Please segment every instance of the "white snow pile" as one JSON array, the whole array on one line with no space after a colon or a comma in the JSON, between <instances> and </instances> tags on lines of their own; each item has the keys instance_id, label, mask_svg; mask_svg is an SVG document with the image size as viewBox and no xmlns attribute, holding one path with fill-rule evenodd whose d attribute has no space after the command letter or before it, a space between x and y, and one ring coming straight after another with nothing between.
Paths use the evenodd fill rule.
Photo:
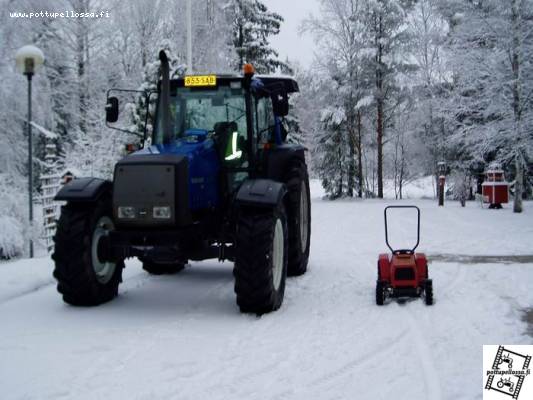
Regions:
<instances>
[{"instance_id":1,"label":"white snow pile","mask_svg":"<svg viewBox=\"0 0 533 400\"><path fill-rule=\"evenodd\" d=\"M7 259L15 257L21 254L24 241L24 212L23 205L26 204L23 200L23 192L15 183L15 179L8 174L0 173L0 208L1 212L0 217L0 259Z\"/></svg>"},{"instance_id":2,"label":"white snow pile","mask_svg":"<svg viewBox=\"0 0 533 400\"><path fill-rule=\"evenodd\" d=\"M22 253L22 249L24 244L23 235L23 231L19 221L12 216L4 215L0 215L0 258L6 258L8 259L16 256Z\"/></svg>"},{"instance_id":3,"label":"white snow pile","mask_svg":"<svg viewBox=\"0 0 533 400\"><path fill-rule=\"evenodd\" d=\"M53 265L49 257L44 258L26 259L0 263L0 275L3 277L0 280L0 305L3 303L33 292L54 282L52 275ZM2 390L0 387L0 397L2 397ZM2 371L0 368L0 376ZM2 351L0 348L0 355Z\"/></svg>"}]
</instances>

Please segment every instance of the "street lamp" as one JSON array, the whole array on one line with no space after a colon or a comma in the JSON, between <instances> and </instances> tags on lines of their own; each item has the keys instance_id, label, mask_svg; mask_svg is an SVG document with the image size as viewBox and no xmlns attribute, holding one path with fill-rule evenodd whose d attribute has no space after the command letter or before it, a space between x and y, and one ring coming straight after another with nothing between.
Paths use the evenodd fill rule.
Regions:
<instances>
[{"instance_id":1,"label":"street lamp","mask_svg":"<svg viewBox=\"0 0 533 400\"><path fill-rule=\"evenodd\" d=\"M447 168L446 162L442 161L437 163L437 171L439 176L438 179L438 205L440 206L444 206L445 183L446 170Z\"/></svg>"},{"instance_id":2,"label":"street lamp","mask_svg":"<svg viewBox=\"0 0 533 400\"><path fill-rule=\"evenodd\" d=\"M28 113L27 117L28 139L28 162L29 180L28 184L29 198L29 215L30 231L32 231L33 217L33 202L32 193L33 187L32 182L33 178L32 153L32 139L31 112L32 78L34 74L40 68L44 61L44 56L42 51L38 48L32 45L27 45L18 50L15 57L17 69L27 77L28 85ZM34 251L33 246L33 241L30 237L30 249L29 247L30 258L33 258Z\"/></svg>"}]
</instances>

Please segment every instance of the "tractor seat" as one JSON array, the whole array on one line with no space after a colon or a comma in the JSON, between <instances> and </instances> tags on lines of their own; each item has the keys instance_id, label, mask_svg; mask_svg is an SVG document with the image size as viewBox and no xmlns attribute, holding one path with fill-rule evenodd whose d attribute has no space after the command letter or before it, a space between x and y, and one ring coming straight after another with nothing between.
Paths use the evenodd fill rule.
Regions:
<instances>
[{"instance_id":1,"label":"tractor seat","mask_svg":"<svg viewBox=\"0 0 533 400\"><path fill-rule=\"evenodd\" d=\"M238 131L238 126L236 122L225 122L215 122L214 129L214 134L213 138L215 142L218 154L221 161L225 160L224 159L227 146L229 140L231 140L231 134L236 131Z\"/></svg>"},{"instance_id":2,"label":"tractor seat","mask_svg":"<svg viewBox=\"0 0 533 400\"><path fill-rule=\"evenodd\" d=\"M219 122L215 123L214 127L214 131L216 136L223 136L228 135L236 131L238 131L238 126L236 122L227 122L223 121L225 122Z\"/></svg>"}]
</instances>

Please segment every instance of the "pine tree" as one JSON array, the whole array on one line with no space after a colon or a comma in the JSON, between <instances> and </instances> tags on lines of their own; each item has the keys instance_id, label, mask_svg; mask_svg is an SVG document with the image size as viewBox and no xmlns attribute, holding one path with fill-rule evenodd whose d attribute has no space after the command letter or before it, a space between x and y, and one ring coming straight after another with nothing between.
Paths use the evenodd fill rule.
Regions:
<instances>
[{"instance_id":1,"label":"pine tree","mask_svg":"<svg viewBox=\"0 0 533 400\"><path fill-rule=\"evenodd\" d=\"M321 69L325 70L330 79L338 83L336 94L346 112L346 129L348 148L348 156L346 160L347 190L347 195L351 197L356 195L363 197L364 176L363 171L363 138L365 129L363 123L363 118L375 101L371 85L374 79L371 68L372 64L369 60L374 53L372 47L374 43L368 43L366 13L370 3L366 0L323 0L322 5L322 11L320 17L312 17L305 21L304 30L314 34L322 54L326 55L323 60L318 60Z\"/></svg>"},{"instance_id":2,"label":"pine tree","mask_svg":"<svg viewBox=\"0 0 533 400\"><path fill-rule=\"evenodd\" d=\"M365 12L359 16L366 27L363 41L366 45L369 57L369 66L374 82L373 92L376 105L376 134L377 156L377 171L378 197L383 199L383 179L384 175L383 168L384 161L383 156L383 149L385 141L387 118L387 107L397 87L397 80L400 74L408 68L406 61L401 55L408 40L407 30L405 24L407 7L410 2L406 0L378 0L374 1L367 1Z\"/></svg>"},{"instance_id":3,"label":"pine tree","mask_svg":"<svg viewBox=\"0 0 533 400\"><path fill-rule=\"evenodd\" d=\"M346 160L348 155L347 151L348 147L347 143L346 126L346 115L343 107L328 107L322 112L321 119L321 131L318 136L317 145L314 150L317 151L317 160L316 168L323 187L330 199L336 199L342 197L346 194L347 185Z\"/></svg>"},{"instance_id":4,"label":"pine tree","mask_svg":"<svg viewBox=\"0 0 533 400\"><path fill-rule=\"evenodd\" d=\"M300 98L300 93L293 93L289 98L289 106L290 110L288 116L285 117L286 128L288 132L287 140L289 143L300 144L304 144L305 138L304 140L302 129L301 131L300 121L296 109L298 106L298 102ZM285 75L292 75L297 68L294 68L287 57L284 64L281 68L281 73Z\"/></svg>"},{"instance_id":5,"label":"pine tree","mask_svg":"<svg viewBox=\"0 0 533 400\"><path fill-rule=\"evenodd\" d=\"M258 0L233 0L231 9L232 35L232 43L236 53L236 58L232 63L232 67L241 72L244 63L252 63L255 67L258 73L266 74L271 73L282 67L287 67L286 64L278 59L279 55L277 51L270 47L269 42L269 37L279 34L281 24L284 20L282 16L274 12L270 12L266 6Z\"/></svg>"}]
</instances>

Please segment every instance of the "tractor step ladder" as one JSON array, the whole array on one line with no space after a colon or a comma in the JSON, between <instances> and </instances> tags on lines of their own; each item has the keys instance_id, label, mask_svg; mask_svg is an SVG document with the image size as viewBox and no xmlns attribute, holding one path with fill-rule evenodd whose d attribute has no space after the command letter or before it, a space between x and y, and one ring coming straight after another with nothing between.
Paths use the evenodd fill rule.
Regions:
<instances>
[{"instance_id":1,"label":"tractor step ladder","mask_svg":"<svg viewBox=\"0 0 533 400\"><path fill-rule=\"evenodd\" d=\"M41 202L42 200L43 227L43 233L46 249L48 253L52 252L54 248L53 236L55 235L56 227L56 222L59 217L59 204L53 200L61 185L61 177L56 174L44 174L40 176L42 191Z\"/></svg>"}]
</instances>

